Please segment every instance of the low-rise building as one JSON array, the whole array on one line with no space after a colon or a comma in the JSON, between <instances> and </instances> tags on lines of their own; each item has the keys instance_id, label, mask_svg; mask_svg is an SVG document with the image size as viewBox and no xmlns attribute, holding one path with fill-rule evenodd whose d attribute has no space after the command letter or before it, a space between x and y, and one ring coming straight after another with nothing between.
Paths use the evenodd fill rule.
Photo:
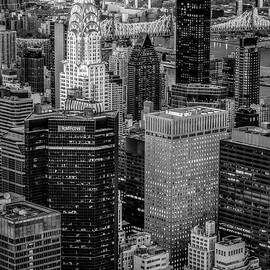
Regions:
<instances>
[{"instance_id":1,"label":"low-rise building","mask_svg":"<svg viewBox=\"0 0 270 270\"><path fill-rule=\"evenodd\" d=\"M212 270L261 270L261 267L259 265L259 259L256 257L250 257L245 247L245 243L241 237L233 236L224 237L221 242L215 243L215 264Z\"/></svg>"},{"instance_id":2,"label":"low-rise building","mask_svg":"<svg viewBox=\"0 0 270 270\"><path fill-rule=\"evenodd\" d=\"M137 250L135 255L134 256L134 270L148 269L155 270L171 270L172 268L169 263L169 252L164 249L157 246L154 246L148 247L143 246Z\"/></svg>"}]
</instances>

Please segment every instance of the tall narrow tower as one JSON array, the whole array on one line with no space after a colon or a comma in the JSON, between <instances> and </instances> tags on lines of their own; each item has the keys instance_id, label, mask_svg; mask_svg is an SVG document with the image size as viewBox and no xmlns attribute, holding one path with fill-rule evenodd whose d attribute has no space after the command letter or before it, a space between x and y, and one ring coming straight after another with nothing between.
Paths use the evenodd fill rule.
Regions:
<instances>
[{"instance_id":1,"label":"tall narrow tower","mask_svg":"<svg viewBox=\"0 0 270 270\"><path fill-rule=\"evenodd\" d=\"M178 0L176 7L176 83L208 83L210 74L210 31L211 9L211 0Z\"/></svg>"},{"instance_id":2,"label":"tall narrow tower","mask_svg":"<svg viewBox=\"0 0 270 270\"><path fill-rule=\"evenodd\" d=\"M251 38L244 38L240 39L240 45L236 51L236 57L235 80L235 105L236 109L243 107L249 107L253 104L259 104L259 95L260 73L260 51L257 45L257 40L256 36Z\"/></svg>"},{"instance_id":3,"label":"tall narrow tower","mask_svg":"<svg viewBox=\"0 0 270 270\"><path fill-rule=\"evenodd\" d=\"M76 89L80 91L82 96L89 99L101 102L104 104L105 110L109 109L106 100L105 65L101 59L101 48L100 39L101 41L100 25L98 19L98 11L95 5L95 0L75 0L71 12L71 13L67 38L67 58L64 64L64 71L60 75L60 108L64 108L65 101L69 95L69 91Z\"/></svg>"}]
</instances>

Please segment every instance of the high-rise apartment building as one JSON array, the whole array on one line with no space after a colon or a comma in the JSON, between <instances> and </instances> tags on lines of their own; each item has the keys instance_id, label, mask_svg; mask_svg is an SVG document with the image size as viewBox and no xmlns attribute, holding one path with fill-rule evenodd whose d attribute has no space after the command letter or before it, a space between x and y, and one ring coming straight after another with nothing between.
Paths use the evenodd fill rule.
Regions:
<instances>
[{"instance_id":1,"label":"high-rise apartment building","mask_svg":"<svg viewBox=\"0 0 270 270\"><path fill-rule=\"evenodd\" d=\"M143 110L144 102L147 101L152 101L154 105L154 110L161 110L161 84L160 65L158 57L149 37L147 34L142 34L133 48L130 55L128 66L128 76L127 113L132 114L134 120L141 120L141 111Z\"/></svg>"},{"instance_id":2,"label":"high-rise apartment building","mask_svg":"<svg viewBox=\"0 0 270 270\"><path fill-rule=\"evenodd\" d=\"M0 204L0 243L1 247L0 252L0 261L1 269L5 270L18 269L36 269L61 270L61 220L60 213L54 210L47 208L25 201L16 201L14 202ZM9 193L4 196L9 196Z\"/></svg>"},{"instance_id":3,"label":"high-rise apartment building","mask_svg":"<svg viewBox=\"0 0 270 270\"><path fill-rule=\"evenodd\" d=\"M145 230L152 234L153 240L170 252L172 266L177 270L187 264L190 231L196 224L215 219L217 207L219 164L219 146L220 140L227 137L227 112L222 110L203 107L189 107L191 108L173 109L161 112L146 114L145 157Z\"/></svg>"},{"instance_id":4,"label":"high-rise apartment building","mask_svg":"<svg viewBox=\"0 0 270 270\"><path fill-rule=\"evenodd\" d=\"M30 94L27 89L5 88L0 89L0 134L9 131L10 128L17 126L24 125L24 119L32 112L33 108L33 101L30 97Z\"/></svg>"},{"instance_id":5,"label":"high-rise apartment building","mask_svg":"<svg viewBox=\"0 0 270 270\"><path fill-rule=\"evenodd\" d=\"M245 127L232 130L232 135L231 139L222 140L220 146L220 174L219 197L218 225L221 236L232 234L242 237L245 241L252 254L259 258L262 268L266 269L270 267L270 257L269 238L268 234L270 229L269 220L270 178L270 174L269 170L270 164L270 130L256 127Z\"/></svg>"},{"instance_id":6,"label":"high-rise apartment building","mask_svg":"<svg viewBox=\"0 0 270 270\"><path fill-rule=\"evenodd\" d=\"M12 64L16 62L17 55L16 46L16 31L0 31L0 69L4 68L2 67L6 67L10 68L12 65Z\"/></svg>"},{"instance_id":7,"label":"high-rise apartment building","mask_svg":"<svg viewBox=\"0 0 270 270\"><path fill-rule=\"evenodd\" d=\"M94 114L90 107L84 111L78 112L65 113L54 118L48 119L48 142L47 146L48 156L48 200L50 208L58 210L62 216L62 269L106 269L110 270L117 269L118 263L118 209L117 205L118 201L117 173L118 157L118 114L114 112L98 113Z\"/></svg>"},{"instance_id":8,"label":"high-rise apartment building","mask_svg":"<svg viewBox=\"0 0 270 270\"><path fill-rule=\"evenodd\" d=\"M217 235L215 231L215 221L207 221L203 227L198 225L194 227L191 231L191 239L190 243L188 247L188 270L211 270L214 265L215 251L215 244L217 241Z\"/></svg>"},{"instance_id":9,"label":"high-rise apartment building","mask_svg":"<svg viewBox=\"0 0 270 270\"><path fill-rule=\"evenodd\" d=\"M245 246L245 243L240 237L230 236L225 237L219 242L215 244L215 264L212 270L251 270L249 269L255 270L259 270L263 269L259 266L259 259L255 257L251 257L249 256Z\"/></svg>"},{"instance_id":10,"label":"high-rise apartment building","mask_svg":"<svg viewBox=\"0 0 270 270\"><path fill-rule=\"evenodd\" d=\"M106 85L106 76L105 63L102 62L101 55L101 37L98 14L98 11L94 0L75 0L71 12L67 37L67 49L66 51L67 57L64 63L64 70L60 75L60 108L64 108L66 99L68 98L70 90L78 89L82 91L82 96L91 100L103 103L105 110L109 110L108 99Z\"/></svg>"},{"instance_id":11,"label":"high-rise apartment building","mask_svg":"<svg viewBox=\"0 0 270 270\"><path fill-rule=\"evenodd\" d=\"M208 83L210 76L210 40L211 0L178 0L176 3L176 83Z\"/></svg>"},{"instance_id":12,"label":"high-rise apartment building","mask_svg":"<svg viewBox=\"0 0 270 270\"><path fill-rule=\"evenodd\" d=\"M237 109L243 107L249 107L253 104L259 104L259 97L260 75L260 53L259 49L257 45L258 39L254 37L255 38L244 38L240 39L240 46L236 50L235 78L235 108Z\"/></svg>"},{"instance_id":13,"label":"high-rise apartment building","mask_svg":"<svg viewBox=\"0 0 270 270\"><path fill-rule=\"evenodd\" d=\"M30 48L26 50L21 58L21 81L24 83L28 83L31 87L32 92L35 92L44 93L44 57L40 48Z\"/></svg>"}]
</instances>

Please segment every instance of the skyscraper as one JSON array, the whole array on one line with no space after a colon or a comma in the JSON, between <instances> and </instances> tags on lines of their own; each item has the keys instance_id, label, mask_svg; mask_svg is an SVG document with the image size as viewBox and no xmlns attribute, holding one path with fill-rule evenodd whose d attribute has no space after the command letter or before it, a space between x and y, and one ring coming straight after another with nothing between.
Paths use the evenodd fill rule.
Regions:
<instances>
[{"instance_id":1,"label":"skyscraper","mask_svg":"<svg viewBox=\"0 0 270 270\"><path fill-rule=\"evenodd\" d=\"M93 0L75 0L71 12L67 37L67 58L64 63L64 70L60 75L60 108L64 108L67 97L68 99L69 91L75 89L80 89L83 97L103 103L105 110L109 109L106 85L106 78L105 63L102 62L101 55L101 36L98 18L98 11Z\"/></svg>"},{"instance_id":2,"label":"skyscraper","mask_svg":"<svg viewBox=\"0 0 270 270\"><path fill-rule=\"evenodd\" d=\"M227 137L227 111L203 107L190 107L192 108L174 109L161 112L146 114L145 157L145 230L152 234L153 240L163 247L169 250L171 255L171 262L175 270L182 269L187 262L187 251L190 234L190 230L196 225L202 222L215 219L217 207L218 189L218 174L219 140Z\"/></svg>"},{"instance_id":3,"label":"skyscraper","mask_svg":"<svg viewBox=\"0 0 270 270\"><path fill-rule=\"evenodd\" d=\"M130 55L128 66L128 76L127 113L132 114L134 120L141 120L141 112L143 109L144 101L152 101L154 105L154 110L161 110L161 80L159 59L155 50L148 35L146 34L142 34L133 48Z\"/></svg>"},{"instance_id":4,"label":"skyscraper","mask_svg":"<svg viewBox=\"0 0 270 270\"><path fill-rule=\"evenodd\" d=\"M49 207L60 211L62 215L62 269L101 269L108 270L117 269L118 261L118 221L117 217L118 209L117 205L118 199L117 174L118 152L118 113L94 113L88 108L86 111L67 113L48 120L48 195Z\"/></svg>"},{"instance_id":5,"label":"skyscraper","mask_svg":"<svg viewBox=\"0 0 270 270\"><path fill-rule=\"evenodd\" d=\"M28 83L31 87L32 92L35 92L44 93L44 57L42 53L42 49L40 48L28 48L24 53L21 59L21 81L24 83Z\"/></svg>"},{"instance_id":6,"label":"skyscraper","mask_svg":"<svg viewBox=\"0 0 270 270\"><path fill-rule=\"evenodd\" d=\"M210 75L210 31L211 9L211 0L178 0L176 3L176 83L208 83Z\"/></svg>"},{"instance_id":7,"label":"skyscraper","mask_svg":"<svg viewBox=\"0 0 270 270\"><path fill-rule=\"evenodd\" d=\"M3 65L9 68L11 67L12 63L15 63L17 57L16 46L16 31L0 31L0 69L2 69Z\"/></svg>"},{"instance_id":8,"label":"skyscraper","mask_svg":"<svg viewBox=\"0 0 270 270\"><path fill-rule=\"evenodd\" d=\"M269 169L270 165L270 130L256 127L244 127L233 130L231 139L222 140L220 147L220 174L219 197L218 226L222 237L231 234L240 236L246 241L247 247L251 250L251 254L259 257L262 268L267 270L270 266L270 261L269 234L270 227L269 223L270 175Z\"/></svg>"},{"instance_id":9,"label":"skyscraper","mask_svg":"<svg viewBox=\"0 0 270 270\"><path fill-rule=\"evenodd\" d=\"M253 104L259 104L259 98L260 76L260 53L259 49L257 45L257 38L244 38L240 39L240 45L236 51L235 79L235 106L236 110L242 107L249 107Z\"/></svg>"},{"instance_id":10,"label":"skyscraper","mask_svg":"<svg viewBox=\"0 0 270 270\"><path fill-rule=\"evenodd\" d=\"M56 22L51 22L51 43L52 51L50 57L51 55L51 94L52 106L58 108L60 107L60 73L63 72L63 62L66 57L66 44L68 28L68 23L65 21L54 21Z\"/></svg>"}]
</instances>

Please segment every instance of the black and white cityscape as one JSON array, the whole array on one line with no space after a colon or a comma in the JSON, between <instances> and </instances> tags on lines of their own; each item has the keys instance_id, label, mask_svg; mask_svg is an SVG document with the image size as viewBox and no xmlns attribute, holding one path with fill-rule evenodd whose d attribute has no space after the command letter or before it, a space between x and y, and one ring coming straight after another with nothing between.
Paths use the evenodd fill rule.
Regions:
<instances>
[{"instance_id":1,"label":"black and white cityscape","mask_svg":"<svg viewBox=\"0 0 270 270\"><path fill-rule=\"evenodd\" d=\"M0 270L270 270L270 0L0 0Z\"/></svg>"}]
</instances>

